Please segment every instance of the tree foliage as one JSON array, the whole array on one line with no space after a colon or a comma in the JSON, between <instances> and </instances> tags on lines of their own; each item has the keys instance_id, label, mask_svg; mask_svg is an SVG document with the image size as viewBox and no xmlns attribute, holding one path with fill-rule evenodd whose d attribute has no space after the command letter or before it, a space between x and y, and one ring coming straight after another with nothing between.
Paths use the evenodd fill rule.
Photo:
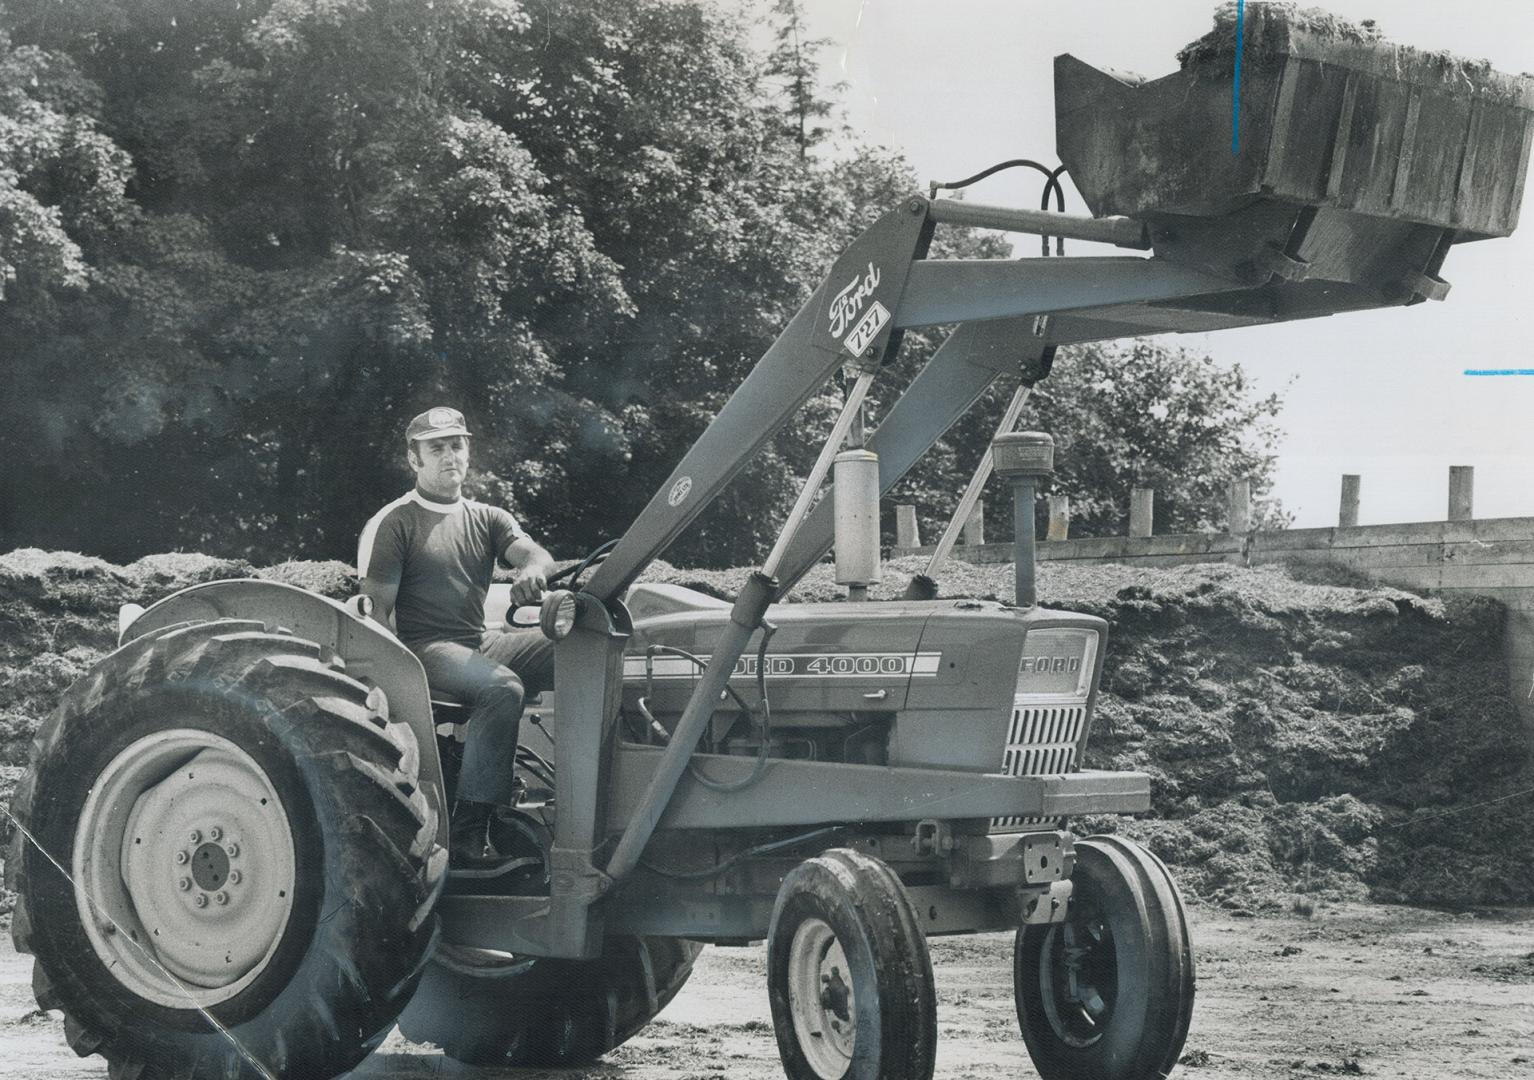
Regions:
<instances>
[{"instance_id":1,"label":"tree foliage","mask_svg":"<svg viewBox=\"0 0 1534 1080\"><path fill-rule=\"evenodd\" d=\"M826 179L800 168L739 35L701 4L584 0L536 10L503 0L10 0L0 86L12 124L0 133L0 270L15 277L0 315L0 341L12 366L2 425L6 451L32 463L6 491L5 539L93 547L116 555L182 545L269 556L292 548L345 555L363 518L403 485L402 418L436 400L462 402L479 431L480 489L509 504L555 543L583 545L624 524L675 459L675 446L708 418L713 397L739 377L801 297L815 265L840 238L817 234ZM104 516L125 526L107 536L92 526Z\"/></svg>"},{"instance_id":2,"label":"tree foliage","mask_svg":"<svg viewBox=\"0 0 1534 1080\"><path fill-rule=\"evenodd\" d=\"M771 11L773 46L768 55L765 71L769 81L776 85L783 106L780 112L780 126L796 146L801 160L807 159L812 149L826 141L832 132L829 122L835 114L835 102L823 95L820 86L821 68L816 55L833 44L829 38L809 36L802 0L773 0ZM845 84L838 83L830 89L834 92L844 88Z\"/></svg>"},{"instance_id":3,"label":"tree foliage","mask_svg":"<svg viewBox=\"0 0 1534 1080\"><path fill-rule=\"evenodd\" d=\"M1082 535L1123 535L1127 528L1129 491L1137 486L1155 489L1156 531L1171 533L1221 530L1228 525L1228 487L1233 481L1251 479L1260 522L1276 527L1288 521L1281 507L1269 498L1275 463L1274 451L1281 434L1275 423L1283 401L1278 393L1258 396L1240 364L1222 364L1207 355L1148 338L1122 343L1085 345L1064 351L1053 375L1039 386L1030 421L1057 433L1059 469L1052 490L1071 497L1073 527Z\"/></svg>"},{"instance_id":4,"label":"tree foliage","mask_svg":"<svg viewBox=\"0 0 1534 1080\"><path fill-rule=\"evenodd\" d=\"M1251 479L1257 525L1283 528L1290 517L1271 497L1282 395L1257 395L1243 367L1152 338L1129 341L1072 346L1059 351L1050 375L1037 384L1021 416L1018 429L1047 431L1055 440L1055 472L1042 491L1070 497L1072 537L1126 535L1131 489L1144 486L1155 490L1155 530L1159 533L1218 531L1228 525L1228 492L1231 481ZM1003 380L956 426L937 453L911 473L897 495L917 504L924 537L936 538L991 438L1017 382ZM994 476L983 494L989 509L988 539L1011 539L1011 487ZM1047 505L1040 499L1037 524L1042 528L1047 518Z\"/></svg>"},{"instance_id":5,"label":"tree foliage","mask_svg":"<svg viewBox=\"0 0 1534 1080\"><path fill-rule=\"evenodd\" d=\"M408 484L401 433L407 417L435 403L459 404L476 434L476 493L507 506L554 547L574 555L623 530L792 315L837 253L878 214L918 186L899 155L835 135L797 0L771 5L774 47L757 54L735 26L702 0L566 0L558 5L476 0L0 0L0 345L6 379L0 407L0 543L72 547L120 559L176 547L268 560L293 554L349 556L363 520ZM681 541L674 558L734 564L756 557L769 541L839 402L829 386ZM944 231L935 254L1005 257L995 238ZM967 450L942 450L916 484L946 485ZM897 377L936 347L935 334L909 334ZM961 430L952 446L978 446Z\"/></svg>"}]
</instances>

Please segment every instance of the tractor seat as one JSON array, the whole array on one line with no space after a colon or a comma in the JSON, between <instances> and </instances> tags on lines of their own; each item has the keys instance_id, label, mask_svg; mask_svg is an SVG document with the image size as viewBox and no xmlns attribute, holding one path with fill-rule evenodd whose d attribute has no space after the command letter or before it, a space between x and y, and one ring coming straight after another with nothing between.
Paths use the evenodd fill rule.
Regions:
<instances>
[{"instance_id":1,"label":"tractor seat","mask_svg":"<svg viewBox=\"0 0 1534 1080\"><path fill-rule=\"evenodd\" d=\"M434 722L439 735L452 735L456 729L466 724L469 718L470 706L465 702L455 697L442 696L432 689L430 704Z\"/></svg>"}]
</instances>

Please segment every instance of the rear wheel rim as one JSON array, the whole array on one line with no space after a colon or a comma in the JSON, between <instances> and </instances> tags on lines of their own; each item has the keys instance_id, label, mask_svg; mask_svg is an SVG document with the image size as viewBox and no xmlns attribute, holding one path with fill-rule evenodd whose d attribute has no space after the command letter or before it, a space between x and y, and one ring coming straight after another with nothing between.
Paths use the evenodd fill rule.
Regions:
<instances>
[{"instance_id":1,"label":"rear wheel rim","mask_svg":"<svg viewBox=\"0 0 1534 1080\"><path fill-rule=\"evenodd\" d=\"M787 968L788 1003L798 1043L808 1064L822 1080L837 1080L845 1074L851 1062L856 1040L856 1005L846 956L832 928L823 920L811 916L796 928L789 949Z\"/></svg>"},{"instance_id":2,"label":"rear wheel rim","mask_svg":"<svg viewBox=\"0 0 1534 1080\"><path fill-rule=\"evenodd\" d=\"M1043 1012L1055 1036L1067 1045L1079 1049L1089 1047L1101 1039L1113 1015L1118 991L1117 952L1111 926L1095 905L1072 902L1066 921L1051 928L1044 945L1039 974Z\"/></svg>"},{"instance_id":3,"label":"rear wheel rim","mask_svg":"<svg viewBox=\"0 0 1534 1080\"><path fill-rule=\"evenodd\" d=\"M230 999L251 985L267 967L284 936L294 906L297 854L286 811L266 771L237 744L205 730L186 728L160 731L137 740L121 751L100 774L83 806L74 839L72 866L77 911L94 951L114 978L139 997L169 1008L205 1008Z\"/></svg>"}]
</instances>

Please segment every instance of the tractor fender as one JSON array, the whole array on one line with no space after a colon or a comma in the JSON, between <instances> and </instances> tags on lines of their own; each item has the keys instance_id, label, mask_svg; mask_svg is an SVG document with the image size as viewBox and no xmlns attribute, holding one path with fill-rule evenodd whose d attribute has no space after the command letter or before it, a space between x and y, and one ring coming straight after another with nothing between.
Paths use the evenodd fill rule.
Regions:
<instances>
[{"instance_id":1,"label":"tractor fender","mask_svg":"<svg viewBox=\"0 0 1534 1080\"><path fill-rule=\"evenodd\" d=\"M160 600L129 621L120 632L119 648L147 633L179 623L234 619L258 620L334 652L345 662L347 675L380 688L387 698L390 717L407 722L417 739L420 756L419 786L438 814L438 841L446 846L448 811L426 676L418 659L400 642L374 622L349 606L288 584L260 579L230 579L192 585Z\"/></svg>"}]
</instances>

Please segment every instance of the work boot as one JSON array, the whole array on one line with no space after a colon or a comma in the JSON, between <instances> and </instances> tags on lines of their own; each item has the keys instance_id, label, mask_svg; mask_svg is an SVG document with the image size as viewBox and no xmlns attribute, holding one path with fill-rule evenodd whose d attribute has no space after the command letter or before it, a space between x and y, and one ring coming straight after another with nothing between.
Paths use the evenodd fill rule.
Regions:
<instances>
[{"instance_id":1,"label":"work boot","mask_svg":"<svg viewBox=\"0 0 1534 1080\"><path fill-rule=\"evenodd\" d=\"M547 852L534 823L512 809L460 799L455 806L450 831L450 892L462 895L546 895L548 890Z\"/></svg>"},{"instance_id":2,"label":"work boot","mask_svg":"<svg viewBox=\"0 0 1534 1080\"><path fill-rule=\"evenodd\" d=\"M455 805L450 828L450 868L454 870L482 871L493 870L506 861L491 841L489 827L495 808L492 804L459 799Z\"/></svg>"}]
</instances>

